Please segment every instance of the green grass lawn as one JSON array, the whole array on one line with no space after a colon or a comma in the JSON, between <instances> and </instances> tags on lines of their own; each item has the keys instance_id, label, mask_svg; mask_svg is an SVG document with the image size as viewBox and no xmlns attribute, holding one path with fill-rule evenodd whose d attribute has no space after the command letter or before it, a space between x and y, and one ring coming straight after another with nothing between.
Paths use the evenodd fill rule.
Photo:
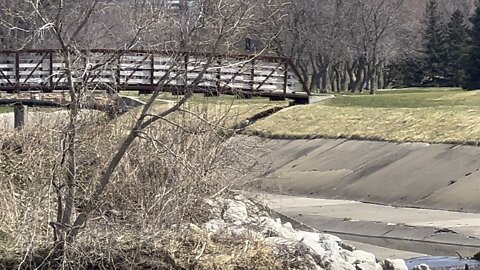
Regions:
<instances>
[{"instance_id":1,"label":"green grass lawn","mask_svg":"<svg viewBox=\"0 0 480 270\"><path fill-rule=\"evenodd\" d=\"M380 91L374 96L366 94L353 94L338 95L333 99L316 104L295 107L284 110L253 125L249 131L267 136L285 138L315 138L319 137L342 138L372 139L405 142L424 142L473 143L480 142L480 91L462 91L458 89L432 88L430 89L407 89L388 91Z\"/></svg>"},{"instance_id":2,"label":"green grass lawn","mask_svg":"<svg viewBox=\"0 0 480 270\"><path fill-rule=\"evenodd\" d=\"M13 112L13 107L7 106L0 106L0 114L3 113Z\"/></svg>"},{"instance_id":3,"label":"green grass lawn","mask_svg":"<svg viewBox=\"0 0 480 270\"><path fill-rule=\"evenodd\" d=\"M383 108L418 108L422 107L455 106L480 106L480 95L476 92L467 92L460 89L452 88L440 88L434 89L428 88L424 90L417 88L410 89L402 90L383 91L379 92L375 95L364 94L356 95L338 95L335 99L327 101L326 105L335 106L344 106Z\"/></svg>"}]
</instances>

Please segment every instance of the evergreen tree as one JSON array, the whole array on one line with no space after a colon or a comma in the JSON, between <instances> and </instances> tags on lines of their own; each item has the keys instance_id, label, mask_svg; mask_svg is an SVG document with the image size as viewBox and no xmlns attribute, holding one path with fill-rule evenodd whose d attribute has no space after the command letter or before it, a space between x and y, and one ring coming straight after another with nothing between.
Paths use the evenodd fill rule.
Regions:
<instances>
[{"instance_id":1,"label":"evergreen tree","mask_svg":"<svg viewBox=\"0 0 480 270\"><path fill-rule=\"evenodd\" d=\"M480 0L478 0L477 7L475 13L470 19L472 25L472 29L470 33L471 43L468 49L468 53L465 62L465 70L466 76L465 81L464 88L471 90L476 89L480 89Z\"/></svg>"},{"instance_id":2,"label":"evergreen tree","mask_svg":"<svg viewBox=\"0 0 480 270\"><path fill-rule=\"evenodd\" d=\"M446 56L447 64L445 77L450 81L453 86L460 86L461 83L464 77L463 64L462 60L467 51L468 41L468 29L466 25L464 14L458 9L450 16L450 21L447 26L447 39L446 44L447 48L446 52Z\"/></svg>"},{"instance_id":3,"label":"evergreen tree","mask_svg":"<svg viewBox=\"0 0 480 270\"><path fill-rule=\"evenodd\" d=\"M446 57L445 26L442 20L442 16L438 9L438 4L436 0L429 0L426 7L425 19L424 42L424 54L425 56L423 60L424 78L427 84L432 85L443 85L445 80L446 66L447 61Z\"/></svg>"},{"instance_id":4,"label":"evergreen tree","mask_svg":"<svg viewBox=\"0 0 480 270\"><path fill-rule=\"evenodd\" d=\"M386 85L390 85L394 88L401 87L417 87L422 86L423 73L422 60L419 56L411 56L403 59L399 59L392 63L387 66L385 72L385 77Z\"/></svg>"}]
</instances>

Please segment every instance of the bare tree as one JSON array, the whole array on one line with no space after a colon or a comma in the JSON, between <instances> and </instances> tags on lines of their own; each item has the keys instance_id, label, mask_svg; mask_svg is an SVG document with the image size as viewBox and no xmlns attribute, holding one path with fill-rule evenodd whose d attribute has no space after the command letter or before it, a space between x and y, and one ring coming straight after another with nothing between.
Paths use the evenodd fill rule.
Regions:
<instances>
[{"instance_id":1,"label":"bare tree","mask_svg":"<svg viewBox=\"0 0 480 270\"><path fill-rule=\"evenodd\" d=\"M383 87L383 74L385 64L391 59L398 57L399 51L403 47L405 35L401 34L411 25L405 16L406 2L402 0L394 1L372 0L362 1L325 0L319 1L303 0L290 3L284 2L288 7L281 25L285 29L275 40L275 50L278 54L291 57L302 71L304 78L310 80L310 88L322 91L344 91L348 89L352 91L360 91L367 87L373 92L380 86Z\"/></svg>"},{"instance_id":2,"label":"bare tree","mask_svg":"<svg viewBox=\"0 0 480 270\"><path fill-rule=\"evenodd\" d=\"M388 41L396 38L391 34L395 32L395 27L399 25L398 17L400 14L400 10L404 3L403 0L394 1L374 0L368 1L356 1L351 8L350 15L354 17L352 28L351 37L355 44L354 48L359 56L360 67L357 73L357 79L352 90L356 90L364 85L369 85L370 92L372 95L378 87L378 79L385 56L388 56L388 51L392 49ZM364 77L360 80L360 74Z\"/></svg>"},{"instance_id":3,"label":"bare tree","mask_svg":"<svg viewBox=\"0 0 480 270\"><path fill-rule=\"evenodd\" d=\"M56 47L61 56L65 81L68 89L70 104L68 122L62 142L62 157L59 166L65 166L67 173L64 179L54 174L52 182L57 194L57 221L50 223L54 230L56 248L60 255L65 246L73 243L99 205L119 164L133 143L140 138L148 138L146 130L153 124L159 121L174 124L166 118L183 107L193 94L193 89L201 83L203 77L215 60L217 53L227 53L236 50L238 42L252 26L255 10L258 4L254 1L226 0L200 0L188 8L174 9L166 2L146 1L102 1L98 0L80 1L50 1L20 0L18 5L27 7L21 10L5 5L4 11L17 21L29 22L22 29L27 35L23 40L25 46L31 46L34 39L37 47ZM104 167L91 190L79 198L78 187L78 148L81 143L78 137L80 111L88 95L98 87L90 85L91 74L104 69L121 57L122 53L134 48L142 48L154 51L166 50L171 52L168 70L156 83L156 88L127 134ZM197 66L195 79L184 78L184 97L172 106L160 112L155 112L153 108L156 100L165 86L181 75L172 71L184 66L190 51L203 52L205 57L197 60L202 64ZM110 46L113 50L96 59L88 51L93 46ZM16 29L12 22L2 20L3 30Z\"/></svg>"}]
</instances>

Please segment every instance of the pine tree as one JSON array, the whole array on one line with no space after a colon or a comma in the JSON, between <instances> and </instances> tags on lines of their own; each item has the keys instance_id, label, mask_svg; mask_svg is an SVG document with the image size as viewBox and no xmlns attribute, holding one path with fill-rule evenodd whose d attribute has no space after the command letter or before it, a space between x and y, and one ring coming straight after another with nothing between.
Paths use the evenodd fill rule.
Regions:
<instances>
[{"instance_id":1,"label":"pine tree","mask_svg":"<svg viewBox=\"0 0 480 270\"><path fill-rule=\"evenodd\" d=\"M427 84L434 85L438 85L443 84L446 71L446 65L447 61L446 59L445 26L442 20L442 16L438 9L438 4L436 0L429 0L426 7L425 19L424 44L424 76Z\"/></svg>"},{"instance_id":2,"label":"pine tree","mask_svg":"<svg viewBox=\"0 0 480 270\"><path fill-rule=\"evenodd\" d=\"M463 62L462 60L467 51L468 41L468 29L466 24L464 15L461 11L457 9L450 17L450 21L447 26L447 33L446 44L447 48L446 52L446 56L447 64L445 77L450 81L451 85L459 87L464 77L463 66Z\"/></svg>"},{"instance_id":3,"label":"pine tree","mask_svg":"<svg viewBox=\"0 0 480 270\"><path fill-rule=\"evenodd\" d=\"M468 49L468 54L465 60L465 70L466 76L465 81L464 88L471 90L480 89L480 0L478 0L477 7L475 13L470 19L472 24L472 28L470 32L471 43Z\"/></svg>"},{"instance_id":4,"label":"pine tree","mask_svg":"<svg viewBox=\"0 0 480 270\"><path fill-rule=\"evenodd\" d=\"M417 87L422 86L423 73L422 60L421 58L413 56L405 58L399 59L393 62L386 67L386 71L385 78L388 83L389 84L394 87Z\"/></svg>"}]
</instances>

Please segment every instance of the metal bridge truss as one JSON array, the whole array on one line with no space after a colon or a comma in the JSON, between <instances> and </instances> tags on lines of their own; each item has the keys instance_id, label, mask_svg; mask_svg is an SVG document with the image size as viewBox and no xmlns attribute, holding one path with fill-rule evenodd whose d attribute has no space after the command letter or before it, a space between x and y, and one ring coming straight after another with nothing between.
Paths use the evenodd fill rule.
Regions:
<instances>
[{"instance_id":1,"label":"metal bridge truss","mask_svg":"<svg viewBox=\"0 0 480 270\"><path fill-rule=\"evenodd\" d=\"M228 55L184 52L182 53L155 51L137 50L124 51L105 49L93 49L72 53L73 65L72 72L75 84L84 86L96 90L105 90L113 92L130 91L138 91L142 93L151 93L156 89L180 94L187 90L197 92L215 94L234 94L248 96L261 96L273 98L280 98L307 99L310 94L308 88L290 59L281 57L245 55ZM45 93L68 90L67 70L60 50L47 49L42 50L0 51L0 91L11 93L34 92L41 92ZM205 67L209 63L201 80L193 87L194 81Z\"/></svg>"}]
</instances>

